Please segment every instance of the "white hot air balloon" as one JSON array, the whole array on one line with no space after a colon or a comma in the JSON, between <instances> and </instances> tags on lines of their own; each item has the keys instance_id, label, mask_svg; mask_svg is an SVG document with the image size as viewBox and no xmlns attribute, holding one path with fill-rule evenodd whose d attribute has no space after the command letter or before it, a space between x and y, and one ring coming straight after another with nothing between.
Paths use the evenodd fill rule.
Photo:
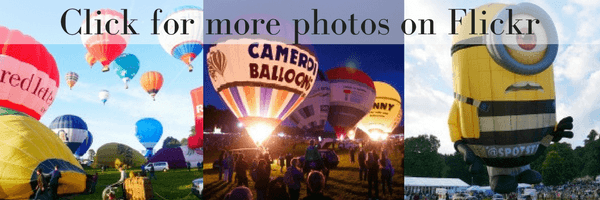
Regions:
<instances>
[{"instance_id":1,"label":"white hot air balloon","mask_svg":"<svg viewBox=\"0 0 600 200\"><path fill-rule=\"evenodd\" d=\"M109 91L107 90L101 90L99 94L99 96L100 100L104 103L102 104L105 104L109 97Z\"/></svg>"},{"instance_id":2,"label":"white hot air balloon","mask_svg":"<svg viewBox=\"0 0 600 200\"><path fill-rule=\"evenodd\" d=\"M193 70L191 63L202 51L203 33L203 12L201 8L193 6L183 6L175 9L173 13L169 14L167 18L161 22L160 27L167 27L166 31L165 28L160 28L159 30L158 38L161 45L167 53L182 61L187 65L190 72ZM181 20L186 20L186 30L187 34L173 34L174 32L183 32L181 25L175 26L177 23L181 23ZM192 24L190 20L194 20ZM181 30L177 30L178 27Z\"/></svg>"}]
</instances>

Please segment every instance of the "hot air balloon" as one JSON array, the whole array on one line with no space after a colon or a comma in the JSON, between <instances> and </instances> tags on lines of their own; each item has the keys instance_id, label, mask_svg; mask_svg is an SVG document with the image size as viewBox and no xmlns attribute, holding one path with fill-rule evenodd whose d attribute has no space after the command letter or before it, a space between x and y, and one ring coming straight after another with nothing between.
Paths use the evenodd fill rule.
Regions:
<instances>
[{"instance_id":1,"label":"hot air balloon","mask_svg":"<svg viewBox=\"0 0 600 200\"><path fill-rule=\"evenodd\" d=\"M54 132L34 118L21 114L12 114L0 112L0 143L0 159L2 162L2 167L0 167L0 199L33 199L35 195L35 191L37 176L36 169L41 169L43 174L48 174L54 170L54 166L58 165L62 176L59 180L58 195L83 193L86 188L86 174L81 166L73 155L71 150L56 136Z\"/></svg>"},{"instance_id":2,"label":"hot air balloon","mask_svg":"<svg viewBox=\"0 0 600 200\"><path fill-rule=\"evenodd\" d=\"M81 26L82 33L81 34L81 40L91 56L103 65L102 71L105 72L109 71L109 64L121 54L126 47L129 40L129 34L125 34L127 30L125 30L123 24L127 23L124 18L122 13L109 9L101 9L91 13L90 19L84 20ZM120 33L118 34L110 34L107 30L105 24L109 26L111 33ZM101 27L100 33L99 35L95 27ZM89 34L86 31L88 25L91 29Z\"/></svg>"},{"instance_id":3,"label":"hot air balloon","mask_svg":"<svg viewBox=\"0 0 600 200\"><path fill-rule=\"evenodd\" d=\"M109 91L107 90L101 90L99 93L99 96L100 100L103 102L104 106L109 97Z\"/></svg>"},{"instance_id":4,"label":"hot air balloon","mask_svg":"<svg viewBox=\"0 0 600 200\"><path fill-rule=\"evenodd\" d=\"M10 30L4 27L0 26L0 62L2 66L0 70L2 74L10 74L10 77L6 76L5 80L0 81L0 107L9 108L26 114L34 118L39 120L53 102L59 87L59 74L56 63L52 55L48 52L44 46L31 37L23 34L19 31L15 30Z\"/></svg>"},{"instance_id":5,"label":"hot air balloon","mask_svg":"<svg viewBox=\"0 0 600 200\"><path fill-rule=\"evenodd\" d=\"M118 143L108 143L103 145L97 150L96 154L96 158L94 161L96 165L103 166L115 166L115 160L119 159L120 162L129 166L139 166L143 165L147 161L145 157L140 153L132 148L126 145Z\"/></svg>"},{"instance_id":6,"label":"hot air balloon","mask_svg":"<svg viewBox=\"0 0 600 200\"><path fill-rule=\"evenodd\" d=\"M90 66L91 69L93 66L97 61L88 51L85 56L86 61Z\"/></svg>"},{"instance_id":7,"label":"hot air balloon","mask_svg":"<svg viewBox=\"0 0 600 200\"><path fill-rule=\"evenodd\" d=\"M169 166L169 170L170 169L186 168L188 161L192 166L198 166L195 164L203 162L203 155L198 153L203 151L198 151L195 149L191 149L186 146L181 146L176 148L163 148L157 151L155 155L149 158L148 162L167 162Z\"/></svg>"},{"instance_id":8,"label":"hot air balloon","mask_svg":"<svg viewBox=\"0 0 600 200\"><path fill-rule=\"evenodd\" d=\"M151 97L155 100L155 96L159 91L161 88L163 84L163 79L162 75L158 72L154 71L151 71L144 73L140 79L140 82L144 90L149 93Z\"/></svg>"},{"instance_id":9,"label":"hot air balloon","mask_svg":"<svg viewBox=\"0 0 600 200\"><path fill-rule=\"evenodd\" d=\"M373 140L380 140L386 138L400 122L402 118L401 97L397 90L390 85L386 83L378 81L374 81L376 93L375 101L371 110L370 113L360 120L358 124L358 127L369 135Z\"/></svg>"},{"instance_id":10,"label":"hot air balloon","mask_svg":"<svg viewBox=\"0 0 600 200\"><path fill-rule=\"evenodd\" d=\"M140 65L140 63L138 59L135 55L131 54L123 54L114 60L114 66L116 69L116 74L122 79L125 84L125 89L129 88L128 87L128 81L132 79L135 76L139 69Z\"/></svg>"},{"instance_id":11,"label":"hot air balloon","mask_svg":"<svg viewBox=\"0 0 600 200\"><path fill-rule=\"evenodd\" d=\"M299 127L311 133L313 133L324 130L325 125L329 111L330 93L330 85L324 73L319 70L317 78L312 89L309 94L306 98L290 116L288 119L292 121Z\"/></svg>"},{"instance_id":12,"label":"hot air balloon","mask_svg":"<svg viewBox=\"0 0 600 200\"><path fill-rule=\"evenodd\" d=\"M75 85L78 80L78 74L74 72L69 72L66 74L66 78L67 84L70 88L71 90L74 85Z\"/></svg>"},{"instance_id":13,"label":"hot air balloon","mask_svg":"<svg viewBox=\"0 0 600 200\"><path fill-rule=\"evenodd\" d=\"M259 145L269 136L276 126L296 109L310 92L317 77L318 61L314 54L302 46L296 45L289 45L279 42L260 39L232 39L211 47L207 57L208 70L210 79L214 88L231 110L245 126L251 138Z\"/></svg>"},{"instance_id":14,"label":"hot air balloon","mask_svg":"<svg viewBox=\"0 0 600 200\"><path fill-rule=\"evenodd\" d=\"M160 122L155 119L151 118L145 118L136 122L136 136L141 144L147 149L145 157L149 158L152 157L152 151L154 147L161 137L163 132L163 128Z\"/></svg>"},{"instance_id":15,"label":"hot air balloon","mask_svg":"<svg viewBox=\"0 0 600 200\"><path fill-rule=\"evenodd\" d=\"M181 60L187 65L190 72L194 69L191 63L202 51L203 31L203 11L199 7L191 6L181 6L183 7L176 8L174 12L168 15L166 19L163 20L160 27L168 27L168 29L160 28L158 38L161 45L167 53L176 58ZM180 21L183 20L193 20L194 23L187 23L187 30L188 34L173 34L178 30L177 24L169 21ZM168 26L164 25L168 22Z\"/></svg>"},{"instance_id":16,"label":"hot air balloon","mask_svg":"<svg viewBox=\"0 0 600 200\"><path fill-rule=\"evenodd\" d=\"M74 153L88 136L88 129L87 125L80 117L73 115L63 115L54 119L51 123L49 128L56 133L59 137L71 150Z\"/></svg>"},{"instance_id":17,"label":"hot air balloon","mask_svg":"<svg viewBox=\"0 0 600 200\"><path fill-rule=\"evenodd\" d=\"M88 134L86 138L79 147L74 154L78 157L80 157L86 154L88 149L90 148L92 143L93 143L93 137L91 133L91 132L88 131Z\"/></svg>"},{"instance_id":18,"label":"hot air balloon","mask_svg":"<svg viewBox=\"0 0 600 200\"><path fill-rule=\"evenodd\" d=\"M346 138L349 130L355 130L357 124L371 109L375 100L376 91L372 80L367 74L358 69L347 67L338 67L327 71L326 74L330 81L331 95L330 106L329 110L328 121L333 127L338 138Z\"/></svg>"},{"instance_id":19,"label":"hot air balloon","mask_svg":"<svg viewBox=\"0 0 600 200\"><path fill-rule=\"evenodd\" d=\"M203 86L200 87L195 89L191 91L192 101L194 107L195 119L195 130L196 134L188 138L188 147L192 149L194 149L202 147L203 143Z\"/></svg>"}]
</instances>

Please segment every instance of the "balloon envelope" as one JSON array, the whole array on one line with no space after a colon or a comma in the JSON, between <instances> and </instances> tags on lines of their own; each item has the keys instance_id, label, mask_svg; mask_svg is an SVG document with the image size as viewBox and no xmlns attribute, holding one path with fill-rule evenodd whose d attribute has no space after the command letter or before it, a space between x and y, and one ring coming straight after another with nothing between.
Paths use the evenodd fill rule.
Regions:
<instances>
[{"instance_id":1,"label":"balloon envelope","mask_svg":"<svg viewBox=\"0 0 600 200\"><path fill-rule=\"evenodd\" d=\"M330 108L328 117L328 121L334 128L338 138L342 138L347 136L348 131L355 129L357 124L371 109L375 100L375 88L372 79L365 73L357 69L348 67L338 67L327 71L326 74L330 81L331 93Z\"/></svg>"},{"instance_id":2,"label":"balloon envelope","mask_svg":"<svg viewBox=\"0 0 600 200\"><path fill-rule=\"evenodd\" d=\"M187 162L189 162L192 167L196 167L198 162L203 163L203 155L198 153L203 151L195 149L191 149L186 146L182 146L174 148L163 148L158 151L153 157L148 160L148 162L168 162L170 169L187 168Z\"/></svg>"},{"instance_id":3,"label":"balloon envelope","mask_svg":"<svg viewBox=\"0 0 600 200\"><path fill-rule=\"evenodd\" d=\"M59 181L58 195L83 193L86 188L86 174L78 162L72 154L72 151L47 127L35 119L28 116L10 115L2 115L0 118L0 139L0 159L2 162L0 169L0 199L33 199L35 192L35 186L37 186L37 176L36 171L38 168L42 169L42 173L47 174L54 170L54 166L58 164L62 177Z\"/></svg>"},{"instance_id":4,"label":"balloon envelope","mask_svg":"<svg viewBox=\"0 0 600 200\"><path fill-rule=\"evenodd\" d=\"M142 154L130 147L126 145L117 143L109 143L101 146L97 151L96 155L95 162L97 166L104 166L115 167L115 160L118 159L122 163L126 164L130 166L140 166L146 163L146 158Z\"/></svg>"},{"instance_id":5,"label":"balloon envelope","mask_svg":"<svg viewBox=\"0 0 600 200\"><path fill-rule=\"evenodd\" d=\"M385 138L400 122L402 118L401 97L397 90L390 85L386 83L375 80L374 84L376 91L376 98L370 113L363 118L361 120L358 124L358 128L359 128L368 134L371 138L376 140Z\"/></svg>"},{"instance_id":6,"label":"balloon envelope","mask_svg":"<svg viewBox=\"0 0 600 200\"><path fill-rule=\"evenodd\" d=\"M123 23L126 23L123 14L117 11L109 9L103 9L91 12L89 23L90 21L89 27L93 27L89 35L85 32L88 20L84 20L81 26L82 33L80 34L82 42L92 57L101 62L104 67L102 71L105 72L109 70L108 65L123 52L127 45L130 35L128 34L110 34L107 30L107 24L111 33L125 33ZM101 27L100 34L98 34L94 27ZM118 21L120 23L114 23L114 21Z\"/></svg>"},{"instance_id":7,"label":"balloon envelope","mask_svg":"<svg viewBox=\"0 0 600 200\"><path fill-rule=\"evenodd\" d=\"M158 93L161 88L163 84L163 79L162 75L158 72L154 71L151 71L144 73L140 79L140 83L145 91L149 93L152 98L155 99L155 95Z\"/></svg>"},{"instance_id":8,"label":"balloon envelope","mask_svg":"<svg viewBox=\"0 0 600 200\"><path fill-rule=\"evenodd\" d=\"M98 61L88 52L87 52L85 56L86 61L90 66L91 67Z\"/></svg>"},{"instance_id":9,"label":"balloon envelope","mask_svg":"<svg viewBox=\"0 0 600 200\"><path fill-rule=\"evenodd\" d=\"M194 136L190 136L188 139L188 147L193 149L202 147L203 141L203 86L200 87L195 89L191 91L192 101L194 107L195 119L195 130L196 134Z\"/></svg>"},{"instance_id":10,"label":"balloon envelope","mask_svg":"<svg viewBox=\"0 0 600 200\"><path fill-rule=\"evenodd\" d=\"M86 154L90 147L93 142L93 137L91 133L91 132L88 131L88 134L86 138L79 147L74 154L79 157L80 157Z\"/></svg>"},{"instance_id":11,"label":"balloon envelope","mask_svg":"<svg viewBox=\"0 0 600 200\"><path fill-rule=\"evenodd\" d=\"M161 45L167 53L176 58L179 59L189 66L190 73L192 70L191 62L202 52L203 34L203 11L199 7L193 6L183 6L175 9L175 11L167 16L167 18L162 21L160 27L167 27L167 31L165 28L160 28L158 38ZM194 20L193 24L188 23L186 27L188 34L171 34L176 32L175 23L169 21L173 21L173 20L178 22L182 20ZM164 26L167 22L169 26Z\"/></svg>"},{"instance_id":12,"label":"balloon envelope","mask_svg":"<svg viewBox=\"0 0 600 200\"><path fill-rule=\"evenodd\" d=\"M67 84L70 88L70 89L75 85L78 80L78 74L74 72L68 72L66 75L66 80Z\"/></svg>"},{"instance_id":13,"label":"balloon envelope","mask_svg":"<svg viewBox=\"0 0 600 200\"><path fill-rule=\"evenodd\" d=\"M232 39L211 47L207 57L208 70L210 79L214 88L235 115L245 126L250 136L255 142L260 143L269 136L276 126L296 109L300 103L304 100L310 91L316 78L318 69L318 61L314 54L302 46L296 45L289 45L279 42L257 39Z\"/></svg>"},{"instance_id":14,"label":"balloon envelope","mask_svg":"<svg viewBox=\"0 0 600 200\"><path fill-rule=\"evenodd\" d=\"M136 136L141 144L147 149L146 157L151 157L153 148L160 139L163 132L163 128L160 122L155 119L151 118L145 118L136 122Z\"/></svg>"},{"instance_id":15,"label":"balloon envelope","mask_svg":"<svg viewBox=\"0 0 600 200\"><path fill-rule=\"evenodd\" d=\"M54 119L50 124L49 128L56 133L59 137L69 148L74 153L88 136L88 129L87 125L80 117L73 115L63 115Z\"/></svg>"},{"instance_id":16,"label":"balloon envelope","mask_svg":"<svg viewBox=\"0 0 600 200\"><path fill-rule=\"evenodd\" d=\"M323 131L327 117L329 112L330 96L330 85L325 75L322 71L319 71L317 78L311 91L307 97L294 112L290 115L289 119L295 123L299 127L305 130L310 132Z\"/></svg>"},{"instance_id":17,"label":"balloon envelope","mask_svg":"<svg viewBox=\"0 0 600 200\"><path fill-rule=\"evenodd\" d=\"M13 30L0 26L0 53L1 73L11 75L0 82L0 107L9 108L26 114L39 120L53 102L58 91L60 79L58 69L55 61L53 57L42 44L38 43L34 38L23 34L19 31Z\"/></svg>"},{"instance_id":18,"label":"balloon envelope","mask_svg":"<svg viewBox=\"0 0 600 200\"><path fill-rule=\"evenodd\" d=\"M121 55L115 59L114 64L113 63L117 76L122 79L125 84L126 89L128 88L127 84L129 80L130 80L135 76L139 69L140 65L140 63L138 59L135 55L131 54L123 54Z\"/></svg>"},{"instance_id":19,"label":"balloon envelope","mask_svg":"<svg viewBox=\"0 0 600 200\"><path fill-rule=\"evenodd\" d=\"M99 93L99 98L103 103L104 104L105 104L109 97L109 91L107 90L101 90Z\"/></svg>"}]
</instances>

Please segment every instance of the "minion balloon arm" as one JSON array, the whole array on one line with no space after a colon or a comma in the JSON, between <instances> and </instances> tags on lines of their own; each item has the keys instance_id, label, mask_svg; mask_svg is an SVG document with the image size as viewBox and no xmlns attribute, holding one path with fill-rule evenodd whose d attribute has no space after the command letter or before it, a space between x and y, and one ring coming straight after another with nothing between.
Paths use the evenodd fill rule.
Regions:
<instances>
[{"instance_id":1,"label":"minion balloon arm","mask_svg":"<svg viewBox=\"0 0 600 200\"><path fill-rule=\"evenodd\" d=\"M449 124L451 139L455 142L454 145L455 150L463 155L463 159L466 164L469 165L469 171L473 174L479 173L484 169L483 162L480 158L476 156L474 152L470 149L462 139L462 135L460 131L461 130L459 120L458 101L454 101L450 114L448 124Z\"/></svg>"}]
</instances>

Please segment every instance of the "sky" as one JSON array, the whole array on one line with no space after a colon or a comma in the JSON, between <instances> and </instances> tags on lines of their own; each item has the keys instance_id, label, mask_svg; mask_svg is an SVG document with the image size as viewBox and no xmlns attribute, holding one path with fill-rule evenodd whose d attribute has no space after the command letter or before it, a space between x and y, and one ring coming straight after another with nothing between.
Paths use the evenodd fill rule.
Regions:
<instances>
[{"instance_id":1,"label":"sky","mask_svg":"<svg viewBox=\"0 0 600 200\"><path fill-rule=\"evenodd\" d=\"M393 86L400 94L402 99L404 99L404 47L401 45L312 45L316 56L318 57L320 70L325 71L341 66L350 66L352 62L358 68L370 76L373 81L383 81ZM205 105L213 105L220 109L228 109L227 105L223 102L216 92L207 74L204 85L206 85L205 94ZM293 126L293 123L286 120L283 125L289 126ZM326 129L333 131L330 125ZM402 127L404 119L400 124Z\"/></svg>"},{"instance_id":2,"label":"sky","mask_svg":"<svg viewBox=\"0 0 600 200\"><path fill-rule=\"evenodd\" d=\"M60 87L54 102L39 122L48 126L58 115L71 114L79 116L87 123L89 131L93 134L93 142L91 149L97 150L101 145L112 142L122 143L140 151L145 149L138 141L135 135L135 123L142 118L151 117L160 121L163 126L163 134L155 149L162 147L162 141L169 136L180 140L189 136L191 127L195 123L190 91L203 85L203 56L198 56L191 65L197 66L196 70L190 73L185 64L169 55L160 45L156 35L152 35L152 17L155 9L160 8L164 11L157 16L163 20L174 8L185 5L203 6L202 1L180 1L176 3L164 1L106 0L104 1L63 1L59 3L50 1L21 2L11 1L4 2L0 10L0 25L13 29L17 29L44 44L55 59L60 73ZM102 67L98 62L91 70L84 58L86 51L79 35L69 36L60 28L61 16L68 8L89 9L93 10L105 8L116 10L127 8L129 19L139 19L131 25L140 34L130 37L130 43L124 52L134 54L140 61L140 69L135 77L129 82L129 89L125 89L123 83L115 73L114 67L107 73L100 72ZM163 75L164 81L162 89L158 92L155 102L140 86L140 76L146 71L158 71ZM80 26L84 18L70 13L67 18L67 26L70 32ZM65 74L71 71L79 73L79 80L71 91L65 82ZM110 97L104 106L97 94L104 89L110 91Z\"/></svg>"},{"instance_id":3,"label":"sky","mask_svg":"<svg viewBox=\"0 0 600 200\"><path fill-rule=\"evenodd\" d=\"M441 142L440 153L454 153L453 144L450 139L447 122L450 109L453 99L451 54L450 15L449 9L453 8L462 9L472 9L491 2L479 1L445 1L423 0L423 1L406 1L405 18L418 19L434 19L436 35L411 35L405 37L406 63L405 67L406 109L405 137L412 137L423 134L431 134L437 136ZM523 2L531 2L543 8L551 17L557 29L559 40L559 51L554 63L554 71L557 120L571 115L574 119L574 138L560 140L572 144L573 148L583 145L583 141L592 129L600 130L600 28L597 24L597 13L600 13L600 1L577 0L557 1L512 1L501 0L496 2L513 4Z\"/></svg>"}]
</instances>

